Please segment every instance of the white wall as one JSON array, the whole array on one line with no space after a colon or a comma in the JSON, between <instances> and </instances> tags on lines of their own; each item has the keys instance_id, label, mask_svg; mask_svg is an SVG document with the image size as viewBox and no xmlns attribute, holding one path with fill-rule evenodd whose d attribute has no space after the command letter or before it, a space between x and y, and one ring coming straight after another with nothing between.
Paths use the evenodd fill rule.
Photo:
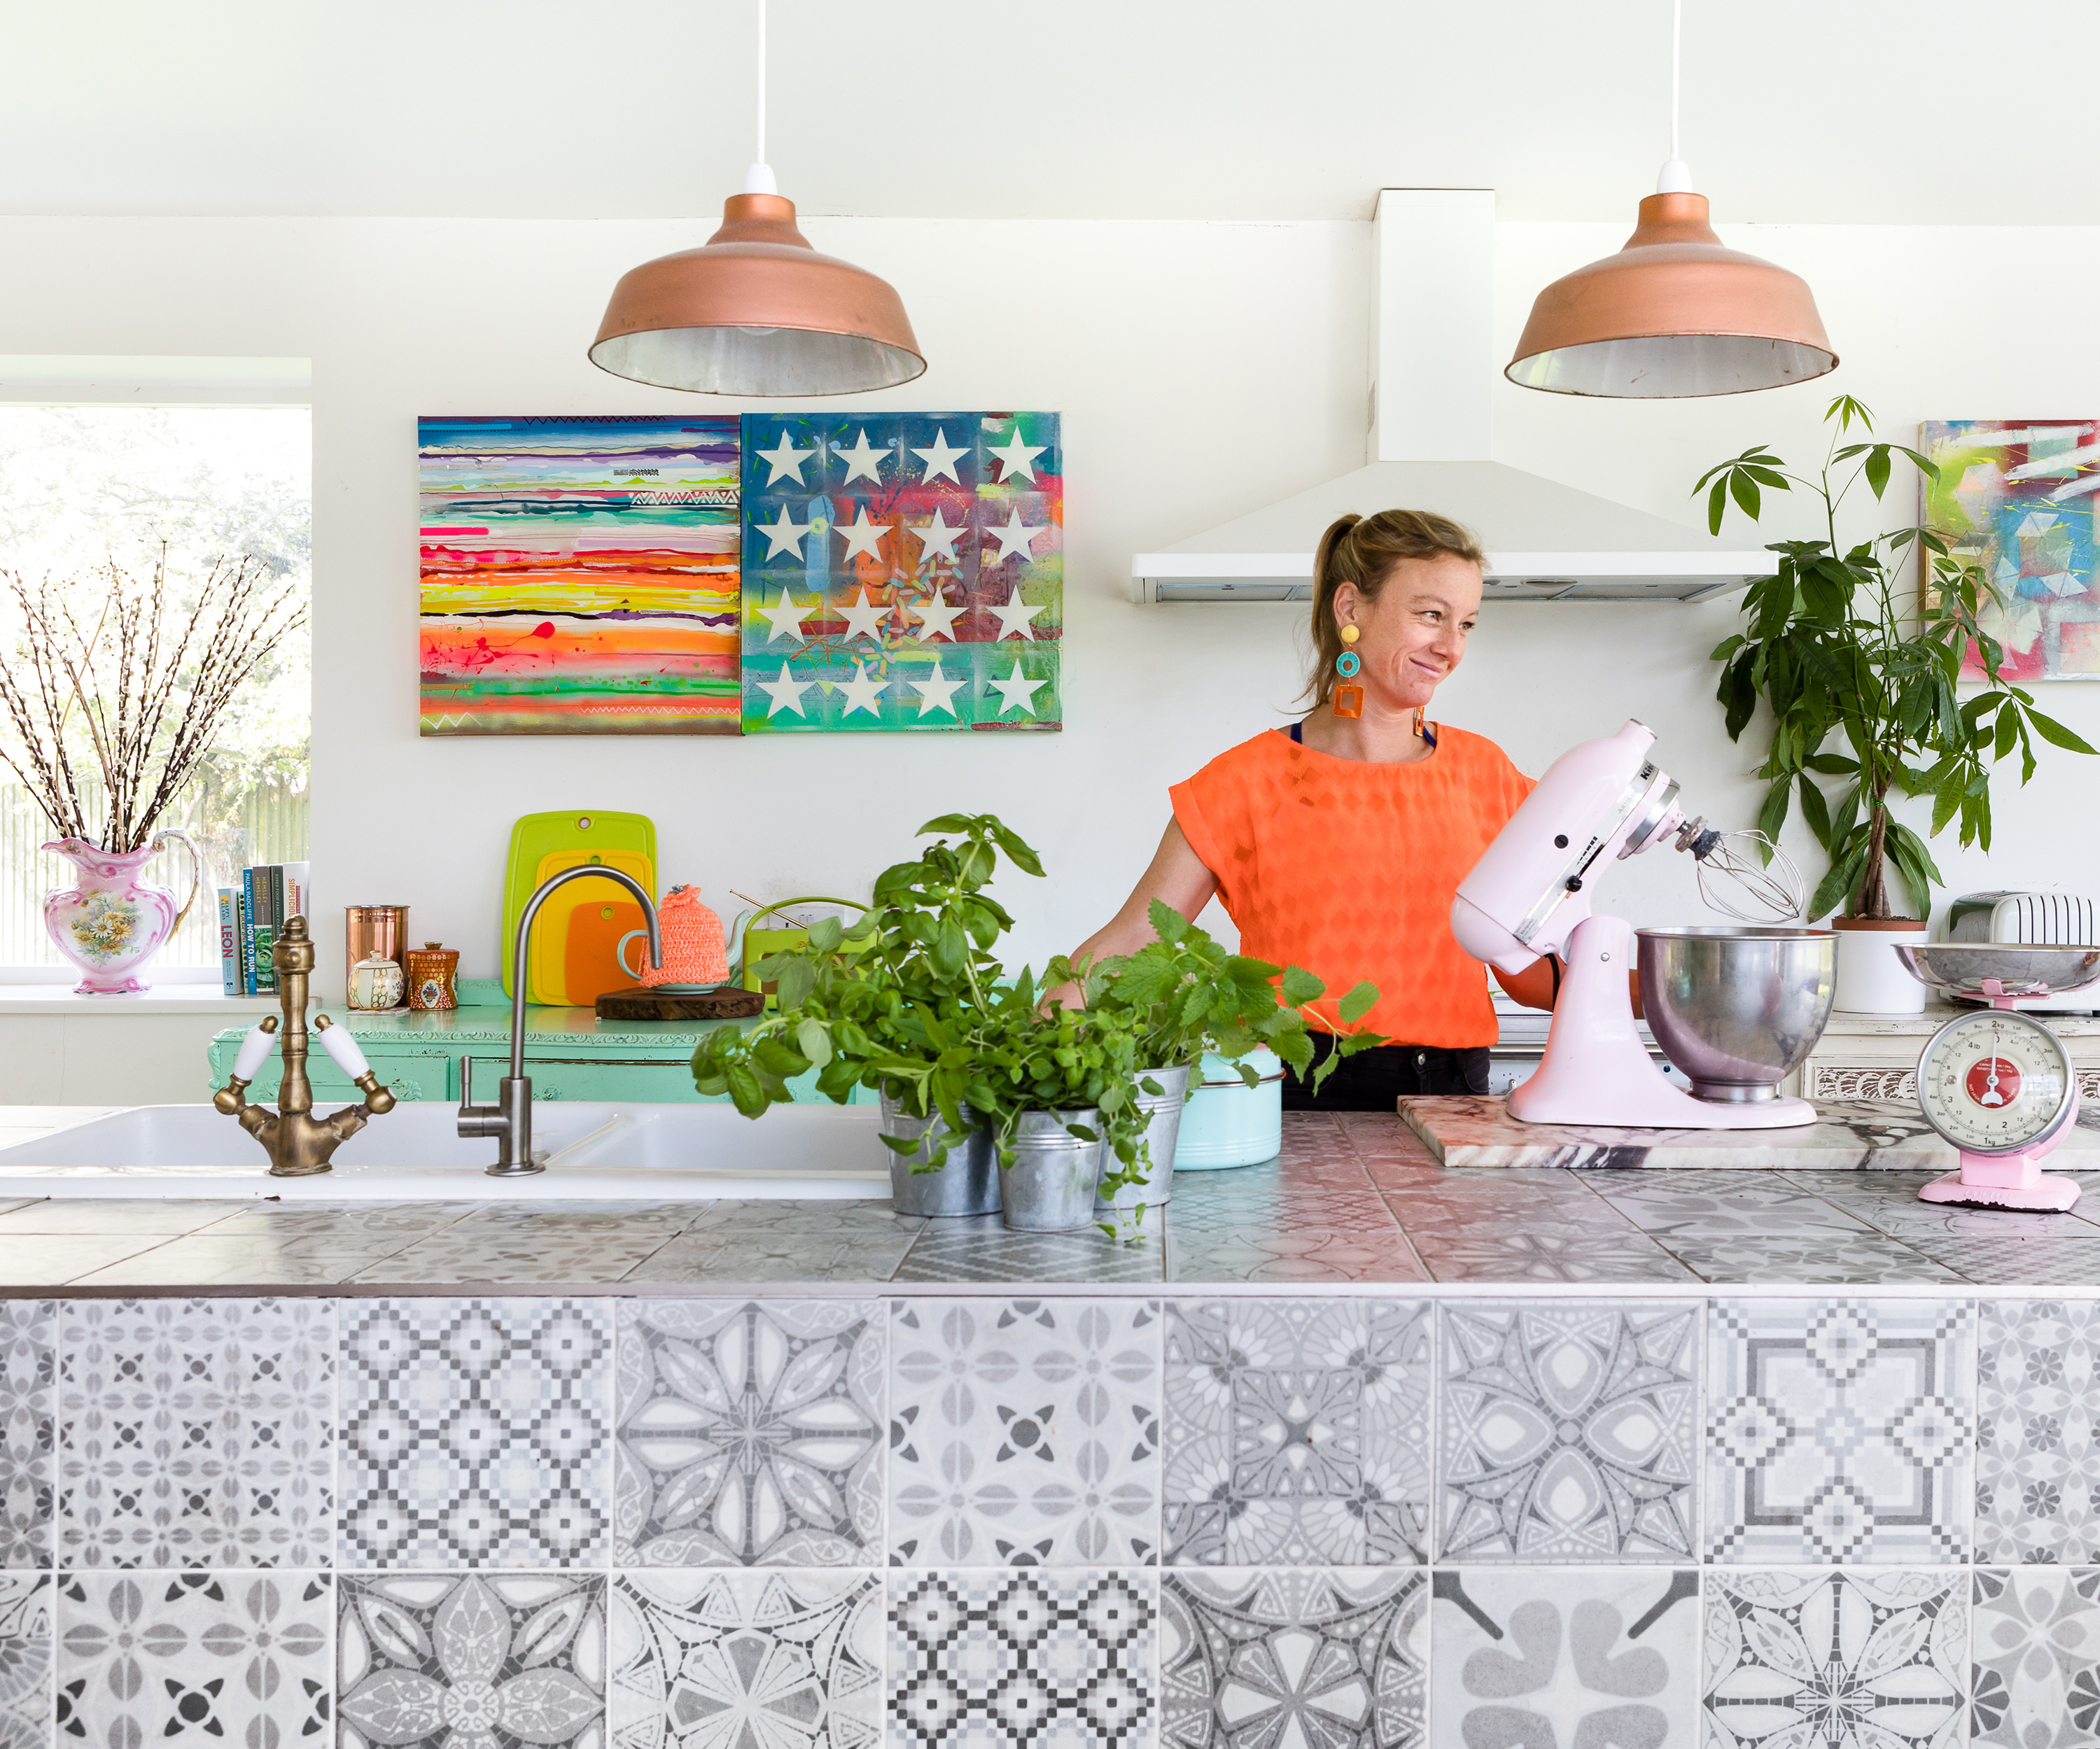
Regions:
<instances>
[{"instance_id":1,"label":"white wall","mask_svg":"<svg viewBox=\"0 0 2100 1749\"><path fill-rule=\"evenodd\" d=\"M583 356L613 278L632 263L694 240L682 227L642 223L20 219L0 221L0 353L310 355L315 386L315 866L320 914L351 902L408 902L413 936L461 945L469 975L492 971L502 855L514 817L552 806L638 808L658 821L663 879L695 881L725 910L730 886L762 895L861 889L930 814L995 808L1043 852L1052 879L1007 884L1018 955L1038 959L1081 938L1120 901L1167 818L1165 789L1220 748L1280 720L1299 685L1301 610L1268 607L1136 609L1122 597L1129 557L1357 465L1365 422L1368 227L1353 223L812 222L812 240L884 274L900 286L933 366L920 381L865 402L901 407L1039 407L1063 413L1068 456L1065 729L1060 736L425 740L417 736L414 418L420 413L646 412L693 402L603 377ZM1846 364L1833 381L1868 400L1900 438L1922 417L2064 416L2100 408L2100 365L2054 293L2100 262L2100 231L1765 227L1728 236L1807 275ZM1705 654L1733 621L1724 605L1492 607L1436 715L1493 736L1533 772L1568 742L1643 717L1693 808L1732 823L1755 809L1749 758L1724 740ZM1816 441L1824 385L1708 403L1650 405L1576 403L1501 385L1496 390L1500 458L1690 521L1690 482L1712 460L1762 439L1798 458ZM2085 879L2100 835L2084 803L2100 793L2100 771L2056 756L2024 797L2007 788L1992 868L1941 847L1955 886ZM1498 328L1507 345L1537 285L1621 242L1626 227L1512 224L1501 227ZM1688 874L1658 856L1617 883L1612 907L1652 921L1696 914ZM2100 687L2056 687L2046 704L2100 739ZM323 988L339 985L340 936L323 926ZM1984 259L2033 268L1982 289Z\"/></svg>"}]
</instances>

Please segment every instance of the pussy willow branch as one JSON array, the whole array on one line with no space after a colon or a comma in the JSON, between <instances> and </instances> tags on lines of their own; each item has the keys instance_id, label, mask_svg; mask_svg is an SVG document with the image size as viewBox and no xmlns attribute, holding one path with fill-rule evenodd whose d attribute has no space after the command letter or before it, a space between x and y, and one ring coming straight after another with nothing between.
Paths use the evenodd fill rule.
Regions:
<instances>
[{"instance_id":1,"label":"pussy willow branch","mask_svg":"<svg viewBox=\"0 0 2100 1749\"><path fill-rule=\"evenodd\" d=\"M240 689L284 639L306 620L293 588L274 588L253 560L214 563L199 585L196 606L185 617L171 614L165 549L144 579L112 564L89 579L45 580L33 587L18 575L6 574L21 619L22 645L12 658L0 654L0 705L14 731L15 747L0 742L0 761L13 770L60 835L93 839L112 852L138 849L211 751L217 723ZM68 732L85 735L105 785L105 817L99 835L86 819L67 750ZM86 628L74 611L75 597L91 588L100 597Z\"/></svg>"}]
</instances>

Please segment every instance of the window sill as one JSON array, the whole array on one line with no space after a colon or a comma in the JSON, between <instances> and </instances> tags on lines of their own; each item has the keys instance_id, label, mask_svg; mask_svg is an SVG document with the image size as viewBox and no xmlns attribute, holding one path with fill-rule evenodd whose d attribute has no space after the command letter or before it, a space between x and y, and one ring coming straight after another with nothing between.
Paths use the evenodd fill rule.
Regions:
<instances>
[{"instance_id":1,"label":"window sill","mask_svg":"<svg viewBox=\"0 0 2100 1749\"><path fill-rule=\"evenodd\" d=\"M210 985L171 984L130 995L84 996L61 985L0 984L0 1016L65 1015L207 1015L222 1016L277 1012L280 1005L276 996L231 997Z\"/></svg>"}]
</instances>

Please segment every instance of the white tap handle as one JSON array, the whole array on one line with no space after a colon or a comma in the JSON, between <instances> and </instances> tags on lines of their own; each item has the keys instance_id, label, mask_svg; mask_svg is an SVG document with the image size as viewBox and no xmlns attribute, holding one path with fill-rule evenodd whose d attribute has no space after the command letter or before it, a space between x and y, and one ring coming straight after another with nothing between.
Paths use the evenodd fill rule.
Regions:
<instances>
[{"instance_id":1,"label":"white tap handle","mask_svg":"<svg viewBox=\"0 0 2100 1749\"><path fill-rule=\"evenodd\" d=\"M273 1016L270 1023L256 1024L245 1038L237 1055L233 1072L234 1077L245 1082L252 1082L276 1042Z\"/></svg>"},{"instance_id":2,"label":"white tap handle","mask_svg":"<svg viewBox=\"0 0 2100 1749\"><path fill-rule=\"evenodd\" d=\"M369 1063L346 1028L333 1024L324 1015L316 1020L316 1030L320 1043L338 1068L353 1082L371 1073Z\"/></svg>"}]
</instances>

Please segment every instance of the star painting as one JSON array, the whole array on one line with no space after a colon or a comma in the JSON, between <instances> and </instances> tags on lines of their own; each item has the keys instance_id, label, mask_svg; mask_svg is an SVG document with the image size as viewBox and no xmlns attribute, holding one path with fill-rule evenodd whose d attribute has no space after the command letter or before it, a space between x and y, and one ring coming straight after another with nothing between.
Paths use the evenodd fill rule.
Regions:
<instances>
[{"instance_id":1,"label":"star painting","mask_svg":"<svg viewBox=\"0 0 2100 1749\"><path fill-rule=\"evenodd\" d=\"M748 414L742 421L742 728L745 733L1058 730L1061 726L1062 452L1058 415L1026 412L898 414Z\"/></svg>"}]
</instances>

